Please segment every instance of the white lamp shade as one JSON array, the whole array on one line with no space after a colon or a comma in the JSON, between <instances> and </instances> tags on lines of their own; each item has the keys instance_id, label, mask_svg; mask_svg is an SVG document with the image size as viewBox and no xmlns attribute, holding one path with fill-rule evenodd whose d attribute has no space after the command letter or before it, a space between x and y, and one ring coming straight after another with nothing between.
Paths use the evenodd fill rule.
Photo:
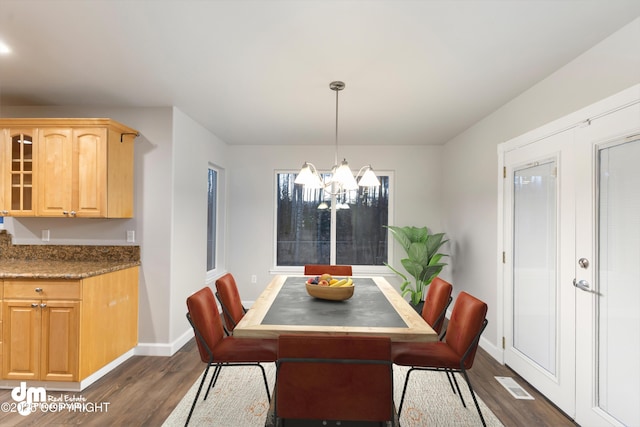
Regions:
<instances>
[{"instance_id":1,"label":"white lamp shade","mask_svg":"<svg viewBox=\"0 0 640 427\"><path fill-rule=\"evenodd\" d=\"M377 177L373 171L370 166L369 166L358 183L359 186L364 187L376 187L380 186L380 183Z\"/></svg>"},{"instance_id":2,"label":"white lamp shade","mask_svg":"<svg viewBox=\"0 0 640 427\"><path fill-rule=\"evenodd\" d=\"M340 185L343 189L348 190L354 190L358 188L358 184L354 177L352 172L348 165L347 161L343 160L342 164L337 169L333 177L333 180Z\"/></svg>"},{"instance_id":3,"label":"white lamp shade","mask_svg":"<svg viewBox=\"0 0 640 427\"><path fill-rule=\"evenodd\" d=\"M294 182L296 184L300 184L307 188L323 188L322 182L315 169L312 165L305 162L302 168L298 174Z\"/></svg>"}]
</instances>

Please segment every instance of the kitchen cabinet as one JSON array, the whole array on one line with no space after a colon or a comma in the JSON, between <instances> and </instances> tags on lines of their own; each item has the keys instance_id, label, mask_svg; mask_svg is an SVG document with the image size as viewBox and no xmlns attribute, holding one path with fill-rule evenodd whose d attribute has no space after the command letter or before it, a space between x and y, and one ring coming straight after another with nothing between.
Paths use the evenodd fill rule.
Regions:
<instances>
[{"instance_id":1,"label":"kitchen cabinet","mask_svg":"<svg viewBox=\"0 0 640 427\"><path fill-rule=\"evenodd\" d=\"M33 185L34 181L34 167L36 160L34 156L34 141L37 129L31 127L7 126L0 131L0 214L4 216L35 216L34 204L35 198Z\"/></svg>"},{"instance_id":2,"label":"kitchen cabinet","mask_svg":"<svg viewBox=\"0 0 640 427\"><path fill-rule=\"evenodd\" d=\"M4 375L4 379L63 381L77 381L78 337L78 322L79 302L75 301L35 300L26 301L20 300L7 300L4 304L7 320L5 327L6 338L5 359L8 363Z\"/></svg>"},{"instance_id":3,"label":"kitchen cabinet","mask_svg":"<svg viewBox=\"0 0 640 427\"><path fill-rule=\"evenodd\" d=\"M3 280L0 280L0 371L1 373L2 366L3 344L2 339L3 341L2 332L2 325L3 315L2 311L3 301Z\"/></svg>"},{"instance_id":4,"label":"kitchen cabinet","mask_svg":"<svg viewBox=\"0 0 640 427\"><path fill-rule=\"evenodd\" d=\"M5 279L3 284L2 367L2 380L26 380L79 382L137 345L138 266L125 269L76 280L52 279Z\"/></svg>"},{"instance_id":5,"label":"kitchen cabinet","mask_svg":"<svg viewBox=\"0 0 640 427\"><path fill-rule=\"evenodd\" d=\"M16 216L126 218L133 218L133 160L134 154L133 141L139 132L109 119L0 119L0 126L3 130L3 148L4 160L0 159L0 184L5 188L2 214ZM25 151L19 172L9 168L18 169L18 163L15 159L20 153L19 149ZM24 134L30 143L20 145L18 141L25 140ZM12 182L10 194L7 180Z\"/></svg>"}]
</instances>

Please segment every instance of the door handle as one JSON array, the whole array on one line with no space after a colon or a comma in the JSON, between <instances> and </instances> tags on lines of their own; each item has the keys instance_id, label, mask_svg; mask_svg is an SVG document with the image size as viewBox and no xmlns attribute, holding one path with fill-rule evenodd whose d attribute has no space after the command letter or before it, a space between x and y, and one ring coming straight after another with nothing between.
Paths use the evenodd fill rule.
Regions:
<instances>
[{"instance_id":1,"label":"door handle","mask_svg":"<svg viewBox=\"0 0 640 427\"><path fill-rule=\"evenodd\" d=\"M574 278L573 283L574 287L575 287L584 291L591 292L592 292L590 285L587 281L583 279L578 281Z\"/></svg>"},{"instance_id":2,"label":"door handle","mask_svg":"<svg viewBox=\"0 0 640 427\"><path fill-rule=\"evenodd\" d=\"M579 280L578 280L574 278L573 281L573 286L583 291L601 296L602 294L594 290L592 290L588 281L583 279Z\"/></svg>"}]
</instances>

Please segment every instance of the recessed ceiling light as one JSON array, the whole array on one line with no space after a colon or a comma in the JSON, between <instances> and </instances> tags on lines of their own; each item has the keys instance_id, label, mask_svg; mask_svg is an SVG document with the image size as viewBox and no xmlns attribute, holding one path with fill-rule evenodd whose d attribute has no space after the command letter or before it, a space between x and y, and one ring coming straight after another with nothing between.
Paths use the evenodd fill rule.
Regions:
<instances>
[{"instance_id":1,"label":"recessed ceiling light","mask_svg":"<svg viewBox=\"0 0 640 427\"><path fill-rule=\"evenodd\" d=\"M9 54L11 51L10 47L7 44L0 40L0 54Z\"/></svg>"}]
</instances>

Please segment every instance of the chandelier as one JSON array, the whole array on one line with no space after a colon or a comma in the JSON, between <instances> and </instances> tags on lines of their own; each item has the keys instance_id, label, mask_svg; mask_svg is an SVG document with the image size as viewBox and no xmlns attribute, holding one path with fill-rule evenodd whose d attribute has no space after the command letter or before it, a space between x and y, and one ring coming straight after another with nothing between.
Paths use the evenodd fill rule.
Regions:
<instances>
[{"instance_id":1,"label":"chandelier","mask_svg":"<svg viewBox=\"0 0 640 427\"><path fill-rule=\"evenodd\" d=\"M294 182L310 189L324 189L324 191L332 195L336 195L349 191L358 189L358 187L377 187L381 185L373 170L371 165L363 166L355 176L354 176L345 158L338 166L338 93L345 88L345 83L340 81L332 81L329 86L336 94L336 115L335 138L335 162L327 179L323 180L316 168L313 164L305 161Z\"/></svg>"}]
</instances>

